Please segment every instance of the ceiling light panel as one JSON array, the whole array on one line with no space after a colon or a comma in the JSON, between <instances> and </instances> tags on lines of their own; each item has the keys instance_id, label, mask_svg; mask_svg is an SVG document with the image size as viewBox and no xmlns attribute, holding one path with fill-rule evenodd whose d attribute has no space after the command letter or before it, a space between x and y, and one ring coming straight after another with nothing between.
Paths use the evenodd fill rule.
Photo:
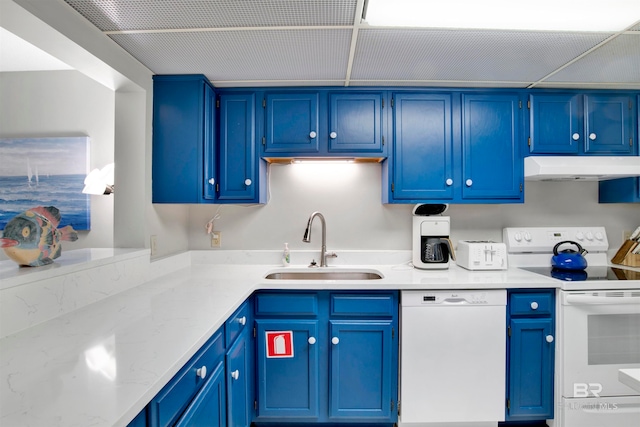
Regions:
<instances>
[{"instance_id":1,"label":"ceiling light panel","mask_svg":"<svg viewBox=\"0 0 640 427\"><path fill-rule=\"evenodd\" d=\"M536 81L585 52L605 39L609 34L531 32L467 30L360 29L351 76L352 80L410 80L496 82L527 82Z\"/></svg>"},{"instance_id":2,"label":"ceiling light panel","mask_svg":"<svg viewBox=\"0 0 640 427\"><path fill-rule=\"evenodd\" d=\"M622 83L635 84L635 88L640 88L640 34L623 34L600 47L588 55L563 69L548 78L548 82L576 82ZM624 87L631 87L629 84Z\"/></svg>"},{"instance_id":3,"label":"ceiling light panel","mask_svg":"<svg viewBox=\"0 0 640 427\"><path fill-rule=\"evenodd\" d=\"M205 28L258 27L283 26L330 26L353 25L357 0L351 0L208 0L63 0L103 31L147 30Z\"/></svg>"},{"instance_id":4,"label":"ceiling light panel","mask_svg":"<svg viewBox=\"0 0 640 427\"><path fill-rule=\"evenodd\" d=\"M279 30L266 30L191 32L144 34L116 34L110 35L117 43L157 74L205 74L211 81L314 80L345 80L352 30Z\"/></svg>"}]
</instances>

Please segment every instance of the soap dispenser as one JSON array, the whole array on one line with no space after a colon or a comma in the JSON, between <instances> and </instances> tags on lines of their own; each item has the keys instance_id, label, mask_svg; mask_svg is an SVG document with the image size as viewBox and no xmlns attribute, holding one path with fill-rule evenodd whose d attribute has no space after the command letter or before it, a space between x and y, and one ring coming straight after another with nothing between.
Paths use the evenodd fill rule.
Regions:
<instances>
[{"instance_id":1,"label":"soap dispenser","mask_svg":"<svg viewBox=\"0 0 640 427\"><path fill-rule=\"evenodd\" d=\"M285 243L285 244L282 256L282 265L286 267L290 265L290 251L288 247L288 243Z\"/></svg>"}]
</instances>

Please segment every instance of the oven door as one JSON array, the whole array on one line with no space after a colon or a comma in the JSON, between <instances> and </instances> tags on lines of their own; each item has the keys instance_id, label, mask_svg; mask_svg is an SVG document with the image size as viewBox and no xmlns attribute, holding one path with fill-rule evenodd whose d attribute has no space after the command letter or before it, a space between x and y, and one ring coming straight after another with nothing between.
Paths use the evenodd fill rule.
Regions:
<instances>
[{"instance_id":1,"label":"oven door","mask_svg":"<svg viewBox=\"0 0 640 427\"><path fill-rule=\"evenodd\" d=\"M639 393L618 380L618 370L622 368L640 368L640 290L626 290L624 291L579 291L573 292L561 291L561 310L559 324L562 335L562 396L569 398L579 398L638 395Z\"/></svg>"}]
</instances>

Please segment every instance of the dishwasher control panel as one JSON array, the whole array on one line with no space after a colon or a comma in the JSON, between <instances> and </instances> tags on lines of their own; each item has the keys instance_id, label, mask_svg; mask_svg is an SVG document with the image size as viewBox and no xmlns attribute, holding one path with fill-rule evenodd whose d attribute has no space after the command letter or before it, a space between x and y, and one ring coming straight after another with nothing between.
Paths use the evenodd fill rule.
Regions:
<instances>
[{"instance_id":1,"label":"dishwasher control panel","mask_svg":"<svg viewBox=\"0 0 640 427\"><path fill-rule=\"evenodd\" d=\"M414 307L435 306L471 306L486 305L484 306L495 305L506 305L506 291L501 289L485 290L472 291L468 290L454 291L403 291L401 294L401 305L407 307L416 306Z\"/></svg>"}]
</instances>

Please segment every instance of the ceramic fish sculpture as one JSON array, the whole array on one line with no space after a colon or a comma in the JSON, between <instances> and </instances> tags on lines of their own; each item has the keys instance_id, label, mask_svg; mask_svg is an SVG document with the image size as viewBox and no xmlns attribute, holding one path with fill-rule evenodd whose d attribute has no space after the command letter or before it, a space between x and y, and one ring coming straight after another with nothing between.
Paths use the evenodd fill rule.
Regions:
<instances>
[{"instance_id":1,"label":"ceramic fish sculpture","mask_svg":"<svg viewBox=\"0 0 640 427\"><path fill-rule=\"evenodd\" d=\"M78 235L71 225L58 229L61 217L58 209L52 206L43 207L39 206L26 211L14 217L6 224L0 244L9 258L21 265L28 266L41 266L51 264L55 258L59 258L61 251L61 241L74 241L78 239Z\"/></svg>"}]
</instances>

